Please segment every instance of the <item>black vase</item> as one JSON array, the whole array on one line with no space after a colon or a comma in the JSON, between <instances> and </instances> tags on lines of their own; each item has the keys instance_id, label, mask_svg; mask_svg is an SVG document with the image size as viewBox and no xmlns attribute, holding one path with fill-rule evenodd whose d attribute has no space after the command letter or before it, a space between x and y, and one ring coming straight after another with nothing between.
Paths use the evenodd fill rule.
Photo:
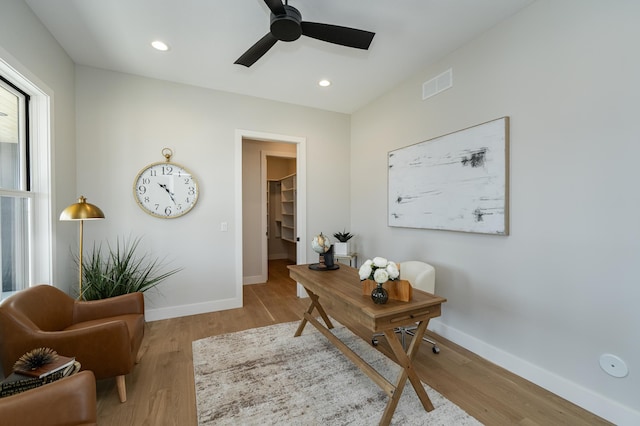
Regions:
<instances>
[{"instance_id":1,"label":"black vase","mask_svg":"<svg viewBox=\"0 0 640 426\"><path fill-rule=\"evenodd\" d=\"M325 266L328 268L332 268L335 266L334 259L334 248L332 244L329 249L323 255Z\"/></svg>"},{"instance_id":2,"label":"black vase","mask_svg":"<svg viewBox=\"0 0 640 426\"><path fill-rule=\"evenodd\" d=\"M387 303L388 299L388 292L381 286L383 285L378 283L376 287L372 290L371 297L372 299L375 304L383 304Z\"/></svg>"}]
</instances>

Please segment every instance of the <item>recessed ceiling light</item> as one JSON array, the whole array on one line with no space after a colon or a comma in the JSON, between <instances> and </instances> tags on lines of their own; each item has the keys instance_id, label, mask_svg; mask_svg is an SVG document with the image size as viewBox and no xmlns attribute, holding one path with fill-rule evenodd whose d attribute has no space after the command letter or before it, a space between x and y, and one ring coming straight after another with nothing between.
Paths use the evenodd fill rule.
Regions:
<instances>
[{"instance_id":1,"label":"recessed ceiling light","mask_svg":"<svg viewBox=\"0 0 640 426\"><path fill-rule=\"evenodd\" d=\"M160 51L165 51L169 50L169 46L163 42L158 40L151 42L152 47Z\"/></svg>"},{"instance_id":2,"label":"recessed ceiling light","mask_svg":"<svg viewBox=\"0 0 640 426\"><path fill-rule=\"evenodd\" d=\"M329 80L324 79L322 80L321 80L317 83L322 87L327 87L331 85L331 82Z\"/></svg>"}]
</instances>

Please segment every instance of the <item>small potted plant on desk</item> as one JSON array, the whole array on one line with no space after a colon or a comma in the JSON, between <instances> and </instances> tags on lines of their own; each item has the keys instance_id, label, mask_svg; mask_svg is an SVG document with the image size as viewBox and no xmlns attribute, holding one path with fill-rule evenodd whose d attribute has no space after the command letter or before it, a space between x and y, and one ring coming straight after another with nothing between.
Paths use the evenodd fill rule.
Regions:
<instances>
[{"instance_id":1,"label":"small potted plant on desk","mask_svg":"<svg viewBox=\"0 0 640 426\"><path fill-rule=\"evenodd\" d=\"M343 229L343 232L337 232L332 235L339 241L334 243L334 255L339 256L348 256L351 252L350 248L350 244L348 242L354 235L350 233Z\"/></svg>"}]
</instances>

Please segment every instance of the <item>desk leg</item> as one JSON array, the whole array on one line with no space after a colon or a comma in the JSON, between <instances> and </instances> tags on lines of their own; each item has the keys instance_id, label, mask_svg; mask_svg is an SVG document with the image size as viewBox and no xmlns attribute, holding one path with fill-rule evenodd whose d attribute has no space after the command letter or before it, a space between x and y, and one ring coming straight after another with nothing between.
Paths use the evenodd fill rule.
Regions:
<instances>
[{"instance_id":1,"label":"desk leg","mask_svg":"<svg viewBox=\"0 0 640 426\"><path fill-rule=\"evenodd\" d=\"M389 424L408 378L415 390L423 406L426 411L432 411L434 408L423 386L412 365L412 361L419 348L420 343L428 325L428 321L422 321L416 330L415 335L406 353L398 338L393 330L385 330L384 334L395 356L398 363L403 369L398 379L393 397L389 400L380 424Z\"/></svg>"},{"instance_id":2,"label":"desk leg","mask_svg":"<svg viewBox=\"0 0 640 426\"><path fill-rule=\"evenodd\" d=\"M316 308L323 319L328 329L334 328L328 316L318 301L319 297L308 289L306 287L305 289L311 300L309 307L306 313L310 315ZM303 317L297 330L293 337L297 337L301 335L307 323L307 319Z\"/></svg>"}]
</instances>

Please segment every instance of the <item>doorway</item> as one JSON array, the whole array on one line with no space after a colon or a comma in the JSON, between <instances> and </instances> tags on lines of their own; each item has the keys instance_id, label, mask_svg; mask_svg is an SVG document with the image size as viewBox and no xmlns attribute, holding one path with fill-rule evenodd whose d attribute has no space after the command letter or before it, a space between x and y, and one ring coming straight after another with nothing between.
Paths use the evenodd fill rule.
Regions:
<instances>
[{"instance_id":1,"label":"doorway","mask_svg":"<svg viewBox=\"0 0 640 426\"><path fill-rule=\"evenodd\" d=\"M295 241L295 258L298 263L306 263L306 138L242 130L237 130L235 139L236 159L235 191L236 197L236 222L239 226L236 235L235 272L237 293L242 301L243 285L266 281L268 266L267 198L266 164L262 164L262 152L276 151L277 144L295 144L295 203L291 203L294 209L295 225L289 237ZM252 172L254 180L257 172L264 176L257 194L254 187L253 194L243 191L244 172ZM253 141L263 144L264 148L260 150L259 161L254 163L255 152L251 158L244 158L243 151L244 143ZM307 296L299 284L296 292L299 297ZM257 219L245 220L246 214Z\"/></svg>"},{"instance_id":2,"label":"doorway","mask_svg":"<svg viewBox=\"0 0 640 426\"><path fill-rule=\"evenodd\" d=\"M296 213L297 197L297 161L295 151L288 152L266 151L261 151L262 163L261 186L266 197L262 205L266 219L266 227L261 230L262 234L267 236L266 243L262 251L262 271L266 273L262 278L261 282L268 281L270 260L286 260L294 264L297 263L297 217Z\"/></svg>"}]
</instances>

